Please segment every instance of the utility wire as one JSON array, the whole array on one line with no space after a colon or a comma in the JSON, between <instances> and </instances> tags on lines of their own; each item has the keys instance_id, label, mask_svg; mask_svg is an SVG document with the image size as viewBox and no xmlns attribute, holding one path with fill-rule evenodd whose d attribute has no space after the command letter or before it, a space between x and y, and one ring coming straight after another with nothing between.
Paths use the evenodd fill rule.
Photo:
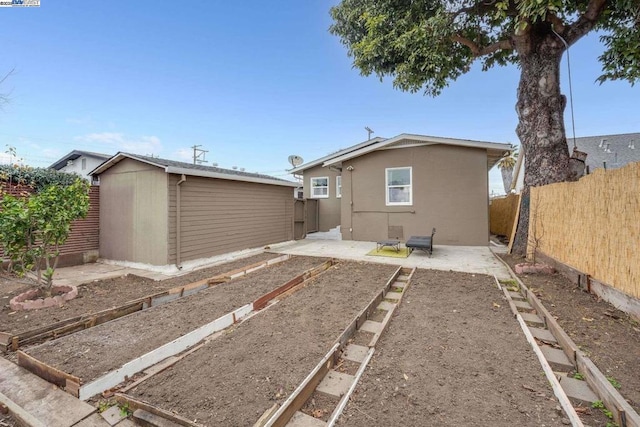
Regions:
<instances>
[{"instance_id":1,"label":"utility wire","mask_svg":"<svg viewBox=\"0 0 640 427\"><path fill-rule=\"evenodd\" d=\"M573 109L572 83L570 61L569 46L565 39L558 34L552 27L551 30L562 42L566 48L568 73L569 87L570 107L572 127L574 149L577 148L575 132L574 107Z\"/></svg>"}]
</instances>

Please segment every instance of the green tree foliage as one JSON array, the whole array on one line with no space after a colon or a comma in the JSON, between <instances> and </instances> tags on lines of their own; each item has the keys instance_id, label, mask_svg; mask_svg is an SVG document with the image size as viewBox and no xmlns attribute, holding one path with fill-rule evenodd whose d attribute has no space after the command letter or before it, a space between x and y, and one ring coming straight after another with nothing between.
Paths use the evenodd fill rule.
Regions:
<instances>
[{"instance_id":1,"label":"green tree foliage","mask_svg":"<svg viewBox=\"0 0 640 427\"><path fill-rule=\"evenodd\" d=\"M5 194L0 204L0 242L3 246L5 254L10 259L10 269L20 275L35 269L38 283L45 294L50 294L53 276L56 268L60 252L60 247L68 238L72 221L86 217L89 209L89 183L76 177L70 185L53 184L27 197L21 197Z\"/></svg>"},{"instance_id":2,"label":"green tree foliage","mask_svg":"<svg viewBox=\"0 0 640 427\"><path fill-rule=\"evenodd\" d=\"M35 168L27 166L15 165L0 165L0 183L4 186L14 186L19 185L29 187L37 192L42 190L52 185L67 186L71 185L79 178L78 175L58 171L53 169L45 168Z\"/></svg>"},{"instance_id":3,"label":"green tree foliage","mask_svg":"<svg viewBox=\"0 0 640 427\"><path fill-rule=\"evenodd\" d=\"M571 45L593 28L603 32L601 39L607 49L600 59L603 64L603 74L599 77L600 81L623 79L633 83L640 78L640 1L636 0L519 0L460 0L344 0L330 10L334 21L330 31L339 37L363 75L375 74L381 79L387 76L393 77L394 86L404 91L416 92L421 90L430 95L437 95L451 82L468 71L476 59L481 60L484 71L495 65L519 64L522 55L534 48L535 41L527 40L527 35L552 36L552 28Z\"/></svg>"},{"instance_id":4,"label":"green tree foliage","mask_svg":"<svg viewBox=\"0 0 640 427\"><path fill-rule=\"evenodd\" d=\"M392 77L394 86L400 90L436 96L447 86L469 70L476 60L480 61L484 70L500 65L517 64L521 75L517 93L516 111L520 122L516 128L525 162L525 177L515 250L524 254L528 225L529 187L572 179L563 115L567 100L560 92L560 61L566 49L592 30L599 30L606 50L600 58L604 69L597 81L626 80L632 84L640 78L640 0L344 0L330 10L334 22L329 31L340 37L355 65L363 75L375 75L382 79Z\"/></svg>"}]
</instances>

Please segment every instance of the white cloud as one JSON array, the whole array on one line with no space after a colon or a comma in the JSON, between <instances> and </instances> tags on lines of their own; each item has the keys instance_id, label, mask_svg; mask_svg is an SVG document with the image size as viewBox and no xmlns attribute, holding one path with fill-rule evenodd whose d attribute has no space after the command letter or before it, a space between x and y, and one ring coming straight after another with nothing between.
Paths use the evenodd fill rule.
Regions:
<instances>
[{"instance_id":1,"label":"white cloud","mask_svg":"<svg viewBox=\"0 0 640 427\"><path fill-rule=\"evenodd\" d=\"M175 158L179 160L190 162L193 161L193 150L190 148L182 148L177 150L174 154Z\"/></svg>"},{"instance_id":2,"label":"white cloud","mask_svg":"<svg viewBox=\"0 0 640 427\"><path fill-rule=\"evenodd\" d=\"M121 133L113 132L103 132L101 133L93 133L76 137L75 140L87 143L94 144L95 151L119 151L130 152L140 154L158 154L162 149L162 145L160 139L155 136L151 136L129 137Z\"/></svg>"},{"instance_id":3,"label":"white cloud","mask_svg":"<svg viewBox=\"0 0 640 427\"><path fill-rule=\"evenodd\" d=\"M5 152L0 152L0 164L18 164L22 165L24 164L24 160L22 158L11 155Z\"/></svg>"}]
</instances>

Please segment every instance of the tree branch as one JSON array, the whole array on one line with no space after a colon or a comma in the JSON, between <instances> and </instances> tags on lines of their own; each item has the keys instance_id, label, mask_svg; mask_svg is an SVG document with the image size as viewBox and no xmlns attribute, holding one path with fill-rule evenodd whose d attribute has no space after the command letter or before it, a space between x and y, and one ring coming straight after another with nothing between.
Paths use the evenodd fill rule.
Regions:
<instances>
[{"instance_id":1,"label":"tree branch","mask_svg":"<svg viewBox=\"0 0 640 427\"><path fill-rule=\"evenodd\" d=\"M606 6L607 0L590 0L586 10L568 29L564 38L569 45L571 45L592 30Z\"/></svg>"},{"instance_id":2,"label":"tree branch","mask_svg":"<svg viewBox=\"0 0 640 427\"><path fill-rule=\"evenodd\" d=\"M564 21L554 14L548 12L546 16L546 20L552 24L552 29L558 33L563 33L565 30L565 25Z\"/></svg>"},{"instance_id":3,"label":"tree branch","mask_svg":"<svg viewBox=\"0 0 640 427\"><path fill-rule=\"evenodd\" d=\"M513 50L513 45L511 40L502 40L494 43L487 46L480 46L471 40L458 34L457 34L452 37L453 41L461 44L468 47L471 51L474 57L479 57L491 54L499 50Z\"/></svg>"}]
</instances>

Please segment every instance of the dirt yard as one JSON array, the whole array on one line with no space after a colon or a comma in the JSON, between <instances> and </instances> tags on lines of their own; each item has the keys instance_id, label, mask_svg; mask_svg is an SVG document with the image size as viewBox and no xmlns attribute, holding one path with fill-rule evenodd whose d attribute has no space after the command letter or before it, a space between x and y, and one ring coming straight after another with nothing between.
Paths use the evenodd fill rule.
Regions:
<instances>
[{"instance_id":1,"label":"dirt yard","mask_svg":"<svg viewBox=\"0 0 640 427\"><path fill-rule=\"evenodd\" d=\"M377 346L375 354L339 422L343 426L479 426L562 426L562 413L537 359L493 279L489 276L419 269L403 301Z\"/></svg>"},{"instance_id":2,"label":"dirt yard","mask_svg":"<svg viewBox=\"0 0 640 427\"><path fill-rule=\"evenodd\" d=\"M282 403L318 363L349 323L382 288L397 267L386 265L351 262L344 261L326 271L297 292L230 330L227 334L209 343L168 370L156 375L129 392L134 396L208 426L250 426L276 402Z\"/></svg>"},{"instance_id":3,"label":"dirt yard","mask_svg":"<svg viewBox=\"0 0 640 427\"><path fill-rule=\"evenodd\" d=\"M86 382L117 368L129 361L163 345L250 302L274 289L307 270L321 264L327 259L307 257L294 257L289 260L258 270L247 275L165 304L140 311L104 324L28 349L27 353L48 364L68 373L79 377Z\"/></svg>"},{"instance_id":4,"label":"dirt yard","mask_svg":"<svg viewBox=\"0 0 640 427\"><path fill-rule=\"evenodd\" d=\"M96 312L121 305L129 301L168 289L184 285L279 256L278 254L262 253L257 255L232 261L212 267L199 270L180 276L160 281L156 281L132 275L110 279L94 281L78 287L78 297L68 302L63 306L31 311L12 311L9 305L10 299L19 294L32 288L23 280L18 280L13 277L5 276L0 277L0 331L7 332L17 335L27 331L73 317Z\"/></svg>"},{"instance_id":5,"label":"dirt yard","mask_svg":"<svg viewBox=\"0 0 640 427\"><path fill-rule=\"evenodd\" d=\"M519 277L532 292L537 296L579 348L583 350L612 383L620 386L619 391L638 412L640 412L640 324L598 297L580 290L576 285L557 272L551 275L520 275ZM503 259L512 267L523 260L504 254Z\"/></svg>"}]
</instances>

